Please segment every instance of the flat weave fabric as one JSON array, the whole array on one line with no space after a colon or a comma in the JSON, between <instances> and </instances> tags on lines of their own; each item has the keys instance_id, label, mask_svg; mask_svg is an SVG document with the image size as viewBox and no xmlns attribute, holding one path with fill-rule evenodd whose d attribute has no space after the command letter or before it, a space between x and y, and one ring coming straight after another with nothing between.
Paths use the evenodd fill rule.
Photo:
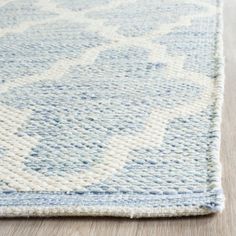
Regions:
<instances>
[{"instance_id":1,"label":"flat weave fabric","mask_svg":"<svg viewBox=\"0 0 236 236\"><path fill-rule=\"evenodd\" d=\"M219 157L221 111L223 91L222 12L222 3L218 0L0 0L0 216L56 216L75 215L142 217L201 215L222 211L224 200L221 184L221 167Z\"/></svg>"}]
</instances>

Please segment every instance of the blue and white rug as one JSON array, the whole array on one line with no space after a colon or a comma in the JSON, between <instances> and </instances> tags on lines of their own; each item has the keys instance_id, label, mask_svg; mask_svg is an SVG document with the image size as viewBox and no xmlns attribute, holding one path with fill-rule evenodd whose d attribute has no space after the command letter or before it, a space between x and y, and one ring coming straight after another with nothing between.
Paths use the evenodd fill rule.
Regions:
<instances>
[{"instance_id":1,"label":"blue and white rug","mask_svg":"<svg viewBox=\"0 0 236 236\"><path fill-rule=\"evenodd\" d=\"M223 94L223 69L221 15L221 3L216 0L0 0L0 7L0 216L46 216L69 215L104 215L138 217L196 215L218 212L223 208L223 199L219 155L221 109Z\"/></svg>"}]
</instances>

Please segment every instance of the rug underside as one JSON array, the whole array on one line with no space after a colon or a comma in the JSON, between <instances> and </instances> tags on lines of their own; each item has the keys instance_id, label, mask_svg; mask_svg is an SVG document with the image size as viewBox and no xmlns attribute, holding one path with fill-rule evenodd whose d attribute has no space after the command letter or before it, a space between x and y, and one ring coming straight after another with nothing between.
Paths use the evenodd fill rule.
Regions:
<instances>
[{"instance_id":1,"label":"rug underside","mask_svg":"<svg viewBox=\"0 0 236 236\"><path fill-rule=\"evenodd\" d=\"M222 37L222 2L217 0L81 0L0 0L0 200L0 216L10 217L15 216L105 216L145 217L199 215L221 211L225 203L221 185L221 167L219 158L221 109L223 97L224 71Z\"/></svg>"}]
</instances>

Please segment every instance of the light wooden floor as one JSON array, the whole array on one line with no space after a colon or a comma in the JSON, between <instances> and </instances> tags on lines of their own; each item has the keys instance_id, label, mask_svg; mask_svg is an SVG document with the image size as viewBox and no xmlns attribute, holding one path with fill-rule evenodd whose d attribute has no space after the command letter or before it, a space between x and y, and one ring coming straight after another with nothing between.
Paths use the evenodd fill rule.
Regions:
<instances>
[{"instance_id":1,"label":"light wooden floor","mask_svg":"<svg viewBox=\"0 0 236 236\"><path fill-rule=\"evenodd\" d=\"M0 219L0 236L65 236L87 236L85 235L94 236L150 236L154 235L159 236L232 236L236 235L236 0L225 0L224 15L225 19L224 28L224 36L226 64L225 99L223 113L221 159L223 166L223 184L226 197L226 207L223 213L211 216L186 218L170 219L134 220L119 218L65 218L43 219Z\"/></svg>"}]
</instances>

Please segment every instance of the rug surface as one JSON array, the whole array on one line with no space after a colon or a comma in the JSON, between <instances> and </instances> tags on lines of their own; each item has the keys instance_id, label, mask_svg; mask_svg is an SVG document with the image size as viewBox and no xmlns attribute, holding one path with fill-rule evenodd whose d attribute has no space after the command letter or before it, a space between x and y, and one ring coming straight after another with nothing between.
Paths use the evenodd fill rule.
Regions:
<instances>
[{"instance_id":1,"label":"rug surface","mask_svg":"<svg viewBox=\"0 0 236 236\"><path fill-rule=\"evenodd\" d=\"M219 156L221 109L223 94L223 69L221 15L222 4L217 0L38 0L0 0L0 205L0 216L33 216L80 215L105 215L139 217L195 215L217 212L223 209L223 195L221 185L221 172Z\"/></svg>"}]
</instances>

